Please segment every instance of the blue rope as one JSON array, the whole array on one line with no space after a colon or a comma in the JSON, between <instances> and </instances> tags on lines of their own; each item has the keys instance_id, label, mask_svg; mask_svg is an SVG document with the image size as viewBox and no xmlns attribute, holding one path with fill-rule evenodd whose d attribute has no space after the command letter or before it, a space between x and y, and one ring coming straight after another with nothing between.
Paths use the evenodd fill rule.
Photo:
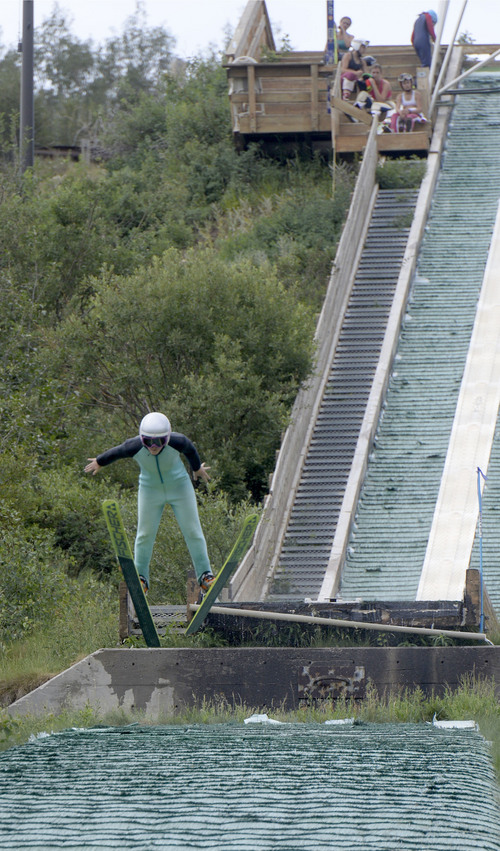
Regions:
<instances>
[{"instance_id":1,"label":"blue rope","mask_svg":"<svg viewBox=\"0 0 500 851\"><path fill-rule=\"evenodd\" d=\"M477 482L479 511L479 554L480 590L480 633L484 632L484 606L483 583L483 549L482 545L483 541L482 526L482 506L481 483L481 476L486 483L487 477L478 466L477 468Z\"/></svg>"}]
</instances>

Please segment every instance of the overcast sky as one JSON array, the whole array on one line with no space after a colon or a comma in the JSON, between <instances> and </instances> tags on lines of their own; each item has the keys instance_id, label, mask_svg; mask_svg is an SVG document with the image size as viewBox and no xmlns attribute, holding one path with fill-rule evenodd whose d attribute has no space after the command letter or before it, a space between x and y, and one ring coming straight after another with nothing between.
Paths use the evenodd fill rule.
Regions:
<instances>
[{"instance_id":1,"label":"overcast sky","mask_svg":"<svg viewBox=\"0 0 500 851\"><path fill-rule=\"evenodd\" d=\"M144 0L149 26L162 25L176 38L176 54L187 58L203 51L211 44L222 50L225 43L224 33L227 27L233 32L246 5L245 0ZM353 19L352 32L357 36L369 39L372 44L408 44L414 20L418 13L432 7L439 14L444 4L439 0L430 0L430 6L416 0L344 0L340 2L335 1L335 19L348 15ZM266 0L276 42L287 33L294 50L323 50L326 40L326 0ZM115 33L120 33L126 20L135 10L137 0L59 0L59 8L66 13L71 32L81 40L91 39L98 44ZM500 43L500 0L468 0L465 12L459 32L468 31L475 39L476 43ZM0 0L0 43L3 48L16 46L22 29L23 0ZM442 42L447 43L452 36L464 0L450 0ZM54 9L54 0L34 0L35 27L48 17Z\"/></svg>"}]
</instances>

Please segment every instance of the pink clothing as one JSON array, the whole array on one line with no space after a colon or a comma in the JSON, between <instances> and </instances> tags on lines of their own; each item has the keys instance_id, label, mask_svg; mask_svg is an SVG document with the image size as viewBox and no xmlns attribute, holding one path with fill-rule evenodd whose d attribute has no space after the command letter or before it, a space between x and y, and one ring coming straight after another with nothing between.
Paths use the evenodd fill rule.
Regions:
<instances>
[{"instance_id":1,"label":"pink clothing","mask_svg":"<svg viewBox=\"0 0 500 851\"><path fill-rule=\"evenodd\" d=\"M398 111L394 112L391 118L391 131L396 133L407 131L407 122L411 122L411 131L413 131L415 123L425 123L426 120L422 113L417 111L417 105L415 92L413 89L407 98L404 90L401 94L401 106L410 111L406 117L400 116Z\"/></svg>"},{"instance_id":2,"label":"pink clothing","mask_svg":"<svg viewBox=\"0 0 500 851\"><path fill-rule=\"evenodd\" d=\"M359 79L357 74L353 71L347 71L341 74L341 80L342 89L343 93L349 92L349 94L353 92L355 88L356 83Z\"/></svg>"}]
</instances>

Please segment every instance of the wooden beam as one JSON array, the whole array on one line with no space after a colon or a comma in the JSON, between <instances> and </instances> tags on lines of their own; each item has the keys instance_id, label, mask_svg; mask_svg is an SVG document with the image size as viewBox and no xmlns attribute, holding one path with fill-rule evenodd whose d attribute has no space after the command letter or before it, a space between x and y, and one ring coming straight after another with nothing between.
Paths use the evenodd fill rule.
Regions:
<instances>
[{"instance_id":1,"label":"wooden beam","mask_svg":"<svg viewBox=\"0 0 500 851\"><path fill-rule=\"evenodd\" d=\"M251 64L247 68L248 90L249 108L250 126L251 132L255 132L257 128L256 121L256 107L255 84L255 66Z\"/></svg>"},{"instance_id":2,"label":"wooden beam","mask_svg":"<svg viewBox=\"0 0 500 851\"><path fill-rule=\"evenodd\" d=\"M310 96L311 106L311 126L313 130L317 130L319 127L319 113L318 86L318 65L311 65L310 70L311 78L310 82L311 88Z\"/></svg>"},{"instance_id":3,"label":"wooden beam","mask_svg":"<svg viewBox=\"0 0 500 851\"><path fill-rule=\"evenodd\" d=\"M119 639L121 643L129 637L129 620L128 591L126 583L123 580L119 582Z\"/></svg>"},{"instance_id":4,"label":"wooden beam","mask_svg":"<svg viewBox=\"0 0 500 851\"><path fill-rule=\"evenodd\" d=\"M377 141L379 151L402 151L425 150L429 150L430 140L428 131L415 131L415 132L396 134L388 133L384 133L379 136Z\"/></svg>"},{"instance_id":5,"label":"wooden beam","mask_svg":"<svg viewBox=\"0 0 500 851\"><path fill-rule=\"evenodd\" d=\"M256 114L254 123L251 126L249 115L245 114L239 115L240 133L244 135L253 135L257 134L261 135L287 133L309 133L313 132L310 119L310 112L293 115L295 114L264 115ZM320 116L318 132L328 134L330 133L330 118L325 109L325 116Z\"/></svg>"},{"instance_id":6,"label":"wooden beam","mask_svg":"<svg viewBox=\"0 0 500 851\"><path fill-rule=\"evenodd\" d=\"M366 110L352 106L349 102L337 97L332 97L332 106L345 114L350 116L370 126L371 126L373 118Z\"/></svg>"},{"instance_id":7,"label":"wooden beam","mask_svg":"<svg viewBox=\"0 0 500 851\"><path fill-rule=\"evenodd\" d=\"M299 105L306 110L311 103L311 91L271 91L258 93L257 100L257 104L282 106L284 112L287 112L290 106ZM245 90L231 95L231 103L240 105L248 102L248 94ZM318 104L326 110L327 94L326 90L318 92Z\"/></svg>"},{"instance_id":8,"label":"wooden beam","mask_svg":"<svg viewBox=\"0 0 500 851\"><path fill-rule=\"evenodd\" d=\"M195 572L193 566L188 570L187 585L187 606L186 613L188 624L194 614L189 607L191 603L197 603L200 596L200 588L196 578Z\"/></svg>"},{"instance_id":9,"label":"wooden beam","mask_svg":"<svg viewBox=\"0 0 500 851\"><path fill-rule=\"evenodd\" d=\"M470 568L466 570L465 593L464 599L465 607L465 623L478 625L480 623L481 605L481 588L480 573L478 569L474 568ZM488 632L497 631L500 625L497 616L485 587L483 587L483 605L484 615L487 622L487 628Z\"/></svg>"}]
</instances>

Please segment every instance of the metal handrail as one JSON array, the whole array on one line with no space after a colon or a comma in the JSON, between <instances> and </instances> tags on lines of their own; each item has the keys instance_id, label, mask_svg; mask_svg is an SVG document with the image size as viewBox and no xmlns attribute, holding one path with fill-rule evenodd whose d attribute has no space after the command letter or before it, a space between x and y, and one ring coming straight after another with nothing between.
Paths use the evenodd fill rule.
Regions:
<instances>
[{"instance_id":1,"label":"metal handrail","mask_svg":"<svg viewBox=\"0 0 500 851\"><path fill-rule=\"evenodd\" d=\"M437 99L440 93L439 88L447 70L448 66L455 43L458 30L464 14L467 3L467 0L463 0L462 8L459 16L458 17L453 36L450 40L443 62L441 66L437 80L432 93L429 109L429 118L432 119L432 117Z\"/></svg>"},{"instance_id":2,"label":"metal handrail","mask_svg":"<svg viewBox=\"0 0 500 851\"><path fill-rule=\"evenodd\" d=\"M450 89L456 84L477 70L484 65L487 64L498 55L500 54L500 47L498 49L475 65L471 68L464 72L462 74L446 84L439 92L439 94L446 93Z\"/></svg>"}]
</instances>

